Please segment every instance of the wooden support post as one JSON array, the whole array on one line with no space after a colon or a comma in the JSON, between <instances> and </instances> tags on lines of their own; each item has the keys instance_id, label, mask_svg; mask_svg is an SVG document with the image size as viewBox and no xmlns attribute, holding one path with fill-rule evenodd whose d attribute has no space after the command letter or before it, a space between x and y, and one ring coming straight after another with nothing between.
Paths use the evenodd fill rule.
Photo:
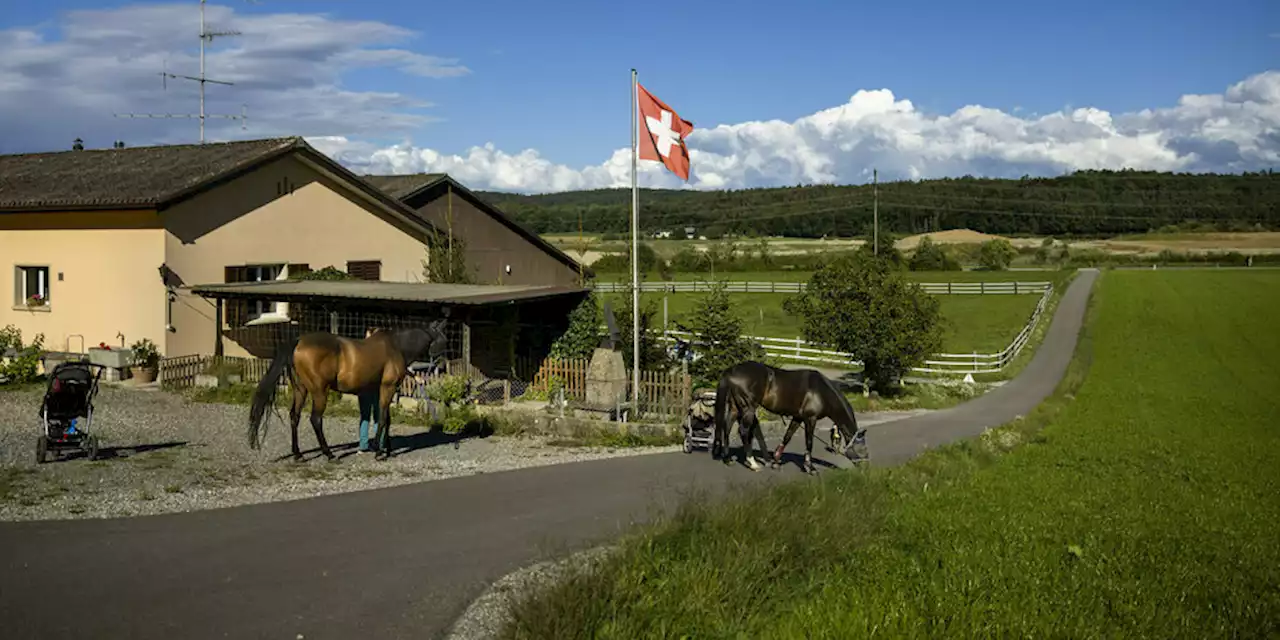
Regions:
<instances>
[{"instance_id":1,"label":"wooden support post","mask_svg":"<svg viewBox=\"0 0 1280 640\"><path fill-rule=\"evenodd\" d=\"M471 372L471 356L472 352L471 345L471 328L469 322L462 322L462 354L464 375L470 378Z\"/></svg>"},{"instance_id":2,"label":"wooden support post","mask_svg":"<svg viewBox=\"0 0 1280 640\"><path fill-rule=\"evenodd\" d=\"M217 298L215 308L215 336L214 355L220 357L224 355L223 334L224 302L222 298Z\"/></svg>"}]
</instances>

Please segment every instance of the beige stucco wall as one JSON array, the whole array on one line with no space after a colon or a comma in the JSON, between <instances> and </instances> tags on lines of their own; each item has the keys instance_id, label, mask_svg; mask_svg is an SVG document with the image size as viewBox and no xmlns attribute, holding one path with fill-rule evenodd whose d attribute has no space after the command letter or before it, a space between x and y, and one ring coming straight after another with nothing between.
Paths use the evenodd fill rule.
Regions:
<instances>
[{"instance_id":1,"label":"beige stucco wall","mask_svg":"<svg viewBox=\"0 0 1280 640\"><path fill-rule=\"evenodd\" d=\"M385 281L421 281L421 261L427 256L420 232L359 201L354 194L344 198L345 188L293 157L287 157L163 212L165 262L186 285L222 283L227 265L307 263L314 270L330 265L345 271L347 260L382 260L381 279ZM163 351L169 356L212 353L215 339L213 301L182 292L172 307L174 332L169 334ZM230 340L224 340L225 355L248 355L242 348Z\"/></svg>"},{"instance_id":2,"label":"beige stucco wall","mask_svg":"<svg viewBox=\"0 0 1280 640\"><path fill-rule=\"evenodd\" d=\"M154 212L88 212L78 213L44 212L36 214L0 214L0 266L6 271L0 279L0 327L13 324L22 331L24 342L29 343L38 332L45 335L45 349L80 351L101 343L119 346L122 333L126 346L145 337L164 345L164 288L156 270L164 259L164 230L137 227L158 226ZM49 306L41 310L29 310L23 305L14 306L16 297L14 272L17 265L49 267ZM135 228L98 228L111 222ZM41 220L45 229L35 228Z\"/></svg>"}]
</instances>

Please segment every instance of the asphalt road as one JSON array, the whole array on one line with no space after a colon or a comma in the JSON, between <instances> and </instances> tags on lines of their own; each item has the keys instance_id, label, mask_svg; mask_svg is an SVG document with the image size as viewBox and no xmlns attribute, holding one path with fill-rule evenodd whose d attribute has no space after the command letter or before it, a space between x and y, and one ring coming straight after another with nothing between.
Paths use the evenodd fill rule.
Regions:
<instances>
[{"instance_id":1,"label":"asphalt road","mask_svg":"<svg viewBox=\"0 0 1280 640\"><path fill-rule=\"evenodd\" d=\"M104 520L0 523L0 638L64 638L194 639L199 638L438 638L489 583L514 570L554 554L585 547L674 504L692 487L722 495L740 482L776 482L805 478L796 465L754 473L740 466L724 466L701 452L651 455L544 467L286 502L187 513ZM1096 271L1081 271L1062 299L1042 346L1018 378L971 402L952 409L868 427L868 444L874 465L896 464L931 446L966 437L1028 412L1053 390L1070 360ZM803 435L798 433L789 450L796 459L803 451Z\"/></svg>"}]
</instances>

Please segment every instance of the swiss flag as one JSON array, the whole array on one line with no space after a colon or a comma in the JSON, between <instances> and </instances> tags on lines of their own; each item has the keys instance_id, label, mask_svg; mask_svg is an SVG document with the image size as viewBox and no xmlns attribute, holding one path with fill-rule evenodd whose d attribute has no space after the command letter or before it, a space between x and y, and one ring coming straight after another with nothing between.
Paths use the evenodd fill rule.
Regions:
<instances>
[{"instance_id":1,"label":"swiss flag","mask_svg":"<svg viewBox=\"0 0 1280 640\"><path fill-rule=\"evenodd\" d=\"M654 96L642 86L637 83L638 108L641 128L648 135L642 135L638 141L638 159L661 161L671 171L685 180L689 180L689 151L684 139L694 128L691 122L681 119L670 107Z\"/></svg>"}]
</instances>

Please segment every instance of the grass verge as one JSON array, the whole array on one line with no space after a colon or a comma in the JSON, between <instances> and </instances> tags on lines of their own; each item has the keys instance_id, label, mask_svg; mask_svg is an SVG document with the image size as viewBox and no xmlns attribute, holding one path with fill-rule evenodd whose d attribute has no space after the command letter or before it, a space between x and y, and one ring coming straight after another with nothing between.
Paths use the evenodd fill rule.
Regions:
<instances>
[{"instance_id":1,"label":"grass verge","mask_svg":"<svg viewBox=\"0 0 1280 640\"><path fill-rule=\"evenodd\" d=\"M1280 519L1280 443L1273 423L1280 401L1265 389L1280 388L1280 375L1271 364L1280 354L1280 338L1264 329L1280 297L1280 277L1109 272L1098 280L1073 362L1053 395L1025 418L923 455L899 468L828 474L818 480L742 491L731 500L688 501L674 516L632 533L611 558L518 601L502 638L784 637L1136 637L1265 637L1280 625L1280 549L1273 540ZM1188 375L1179 364L1192 361L1213 365L1209 375Z\"/></svg>"}]
</instances>

